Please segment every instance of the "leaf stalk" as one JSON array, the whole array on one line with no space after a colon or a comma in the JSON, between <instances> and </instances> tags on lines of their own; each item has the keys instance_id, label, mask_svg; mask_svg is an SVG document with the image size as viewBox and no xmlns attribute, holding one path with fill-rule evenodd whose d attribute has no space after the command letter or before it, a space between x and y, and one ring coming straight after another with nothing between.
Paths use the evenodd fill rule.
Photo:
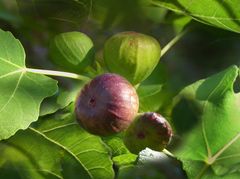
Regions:
<instances>
[{"instance_id":1,"label":"leaf stalk","mask_svg":"<svg viewBox=\"0 0 240 179\"><path fill-rule=\"evenodd\" d=\"M37 69L30 68L26 68L26 72L28 72L40 74L52 76L57 76L70 78L84 81L89 81L92 79L86 76L81 75L73 73L60 71L49 70Z\"/></svg>"},{"instance_id":2,"label":"leaf stalk","mask_svg":"<svg viewBox=\"0 0 240 179\"><path fill-rule=\"evenodd\" d=\"M167 51L168 52L170 49L170 48L174 46L188 31L189 33L189 29L188 28L186 29L181 32L171 40L168 44L164 46L161 52L161 57L165 55Z\"/></svg>"}]
</instances>

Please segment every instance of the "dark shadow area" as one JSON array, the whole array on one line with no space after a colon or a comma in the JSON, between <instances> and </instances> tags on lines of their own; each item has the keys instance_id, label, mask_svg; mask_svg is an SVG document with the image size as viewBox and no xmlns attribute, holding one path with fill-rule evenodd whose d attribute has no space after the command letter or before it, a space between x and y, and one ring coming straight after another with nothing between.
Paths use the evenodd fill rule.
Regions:
<instances>
[{"instance_id":1,"label":"dark shadow area","mask_svg":"<svg viewBox=\"0 0 240 179\"><path fill-rule=\"evenodd\" d=\"M238 76L234 84L233 88L235 93L240 93L240 76Z\"/></svg>"},{"instance_id":2,"label":"dark shadow area","mask_svg":"<svg viewBox=\"0 0 240 179\"><path fill-rule=\"evenodd\" d=\"M172 118L171 120L174 125L174 127L179 135L181 135L188 132L189 131L195 126L196 126L199 120L201 115L201 111L199 105L197 105L194 101L183 98L178 102L178 103L173 109L172 114Z\"/></svg>"},{"instance_id":3,"label":"dark shadow area","mask_svg":"<svg viewBox=\"0 0 240 179\"><path fill-rule=\"evenodd\" d=\"M82 0L78 1L58 0L33 0L35 1L29 0L17 0L18 4L21 14L25 16L25 17L29 17L36 16L36 18L45 18L46 20L50 20L50 22L56 20L60 22L61 21L70 23L77 24L81 23L91 11L90 1Z\"/></svg>"}]
</instances>

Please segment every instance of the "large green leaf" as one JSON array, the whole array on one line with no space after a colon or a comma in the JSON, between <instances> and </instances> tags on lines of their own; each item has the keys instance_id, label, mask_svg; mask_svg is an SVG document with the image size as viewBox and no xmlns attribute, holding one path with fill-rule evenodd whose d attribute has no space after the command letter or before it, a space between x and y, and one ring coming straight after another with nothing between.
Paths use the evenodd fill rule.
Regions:
<instances>
[{"instance_id":1,"label":"large green leaf","mask_svg":"<svg viewBox=\"0 0 240 179\"><path fill-rule=\"evenodd\" d=\"M33 129L26 129L28 130L18 132L12 137L5 141L0 142L0 178L25 179L42 179L49 178L53 179L60 178L74 178L74 174L80 178L90 178L84 167L76 157L70 151L66 150L64 146L52 140L40 132Z\"/></svg>"},{"instance_id":2,"label":"large green leaf","mask_svg":"<svg viewBox=\"0 0 240 179\"><path fill-rule=\"evenodd\" d=\"M239 151L240 145L240 121L239 116L240 112L239 103L240 99L238 94L234 93L233 89L233 85L240 70L235 65L225 70L204 80L201 80L183 89L178 98L184 97L195 101L201 109L199 114L199 122L192 130L183 137L183 143L179 150L176 153L177 157L183 162L184 168L187 171L189 178L220 178L220 176L226 178L239 178L240 164L240 155ZM178 120L184 123L185 119L179 116Z\"/></svg>"},{"instance_id":3,"label":"large green leaf","mask_svg":"<svg viewBox=\"0 0 240 179\"><path fill-rule=\"evenodd\" d=\"M56 117L47 119L47 118L41 120L35 123L35 127L38 131L47 136L47 137L63 146L67 151L71 152L74 157L78 159L79 162L84 168L90 178L100 178L98 179L104 178L109 179L114 178L114 174L112 166L113 164L111 160L110 152L107 146L103 142L100 137L90 134L80 127L80 126L76 121L74 117L71 113L67 113Z\"/></svg>"},{"instance_id":4,"label":"large green leaf","mask_svg":"<svg viewBox=\"0 0 240 179\"><path fill-rule=\"evenodd\" d=\"M110 179L114 178L114 174L112 166L113 164L108 150L102 141L100 137L92 135L83 130L75 121L75 120L70 113L58 116L54 116L57 118L48 118L40 119L38 122L33 124L34 127L26 130L17 132L14 136L7 140L3 140L0 144L0 178L2 173L6 174L3 178L10 178L9 176L14 173L13 178L31 179L34 178L65 178L69 179L74 178L90 178L99 179L103 178Z\"/></svg>"},{"instance_id":5,"label":"large green leaf","mask_svg":"<svg viewBox=\"0 0 240 179\"><path fill-rule=\"evenodd\" d=\"M22 129L26 129L32 122L37 120L39 113L40 104L44 98L53 95L57 90L57 82L45 76L31 73L27 72L25 65L25 53L23 48L21 44L18 40L14 38L12 34L8 32L5 32L0 29L0 140L5 139L9 137L14 134L17 130Z\"/></svg>"},{"instance_id":6,"label":"large green leaf","mask_svg":"<svg viewBox=\"0 0 240 179\"><path fill-rule=\"evenodd\" d=\"M193 1L195 0L153 0L153 4L169 9L178 13L182 13L190 16L194 19L199 21L203 23L218 27L228 30L240 33L240 10L239 1L237 0L226 1L214 0L208 1L210 0Z\"/></svg>"}]
</instances>

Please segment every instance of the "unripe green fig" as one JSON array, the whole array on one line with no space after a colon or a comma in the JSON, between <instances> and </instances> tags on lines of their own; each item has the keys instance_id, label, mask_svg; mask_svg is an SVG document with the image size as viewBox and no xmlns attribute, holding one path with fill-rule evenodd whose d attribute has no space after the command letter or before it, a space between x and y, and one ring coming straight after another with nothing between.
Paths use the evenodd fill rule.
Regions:
<instances>
[{"instance_id":1,"label":"unripe green fig","mask_svg":"<svg viewBox=\"0 0 240 179\"><path fill-rule=\"evenodd\" d=\"M134 87L124 78L116 74L107 73L96 77L91 81L87 84L84 87L77 98L75 105L75 111L77 118L77 120L84 129L93 134L105 136L120 132L126 129L130 124L135 117L137 113L139 105L139 101L138 96Z\"/></svg>"},{"instance_id":2,"label":"unripe green fig","mask_svg":"<svg viewBox=\"0 0 240 179\"><path fill-rule=\"evenodd\" d=\"M147 112L137 116L133 123L132 123L126 131L125 134L124 138L124 142L127 148L133 153L138 154L139 152L147 147L152 149L155 150L160 151L164 149L169 143L172 137L172 130L170 125L165 118L160 115L160 114L152 112Z\"/></svg>"},{"instance_id":3,"label":"unripe green fig","mask_svg":"<svg viewBox=\"0 0 240 179\"><path fill-rule=\"evenodd\" d=\"M92 63L94 59L94 49L92 40L85 34L80 32L75 31L71 32L67 32L59 34L54 37L50 43L49 52L51 61L61 68L65 70L77 73L79 73L86 67Z\"/></svg>"},{"instance_id":4,"label":"unripe green fig","mask_svg":"<svg viewBox=\"0 0 240 179\"><path fill-rule=\"evenodd\" d=\"M130 32L122 32L117 34L113 36L107 40L104 46L104 60L109 71L115 73L119 74L123 76L130 81L134 85L139 83L147 78L152 72L158 63L160 59L161 51L160 45L157 40L150 36L144 34L128 31Z\"/></svg>"}]
</instances>

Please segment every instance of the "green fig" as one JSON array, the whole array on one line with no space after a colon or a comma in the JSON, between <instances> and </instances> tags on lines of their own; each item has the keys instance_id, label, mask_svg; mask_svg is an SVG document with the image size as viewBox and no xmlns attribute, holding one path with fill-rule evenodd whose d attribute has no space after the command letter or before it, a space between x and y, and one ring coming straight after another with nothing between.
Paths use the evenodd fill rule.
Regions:
<instances>
[{"instance_id":1,"label":"green fig","mask_svg":"<svg viewBox=\"0 0 240 179\"><path fill-rule=\"evenodd\" d=\"M150 36L143 34L135 32L121 32L109 38L106 42L104 46L104 60L109 71L115 73L119 74L127 79L134 85L135 85L146 79L152 72L158 63L160 59L161 51L160 45L157 40Z\"/></svg>"},{"instance_id":2,"label":"green fig","mask_svg":"<svg viewBox=\"0 0 240 179\"><path fill-rule=\"evenodd\" d=\"M136 118L126 131L124 137L124 142L127 148L133 153L137 154L142 150L148 147L154 150L160 151L164 149L169 143L172 137L172 130L170 125L164 117L163 117L159 114L152 112L147 112L136 117Z\"/></svg>"},{"instance_id":3,"label":"green fig","mask_svg":"<svg viewBox=\"0 0 240 179\"><path fill-rule=\"evenodd\" d=\"M50 43L49 52L51 61L61 68L72 72L79 73L85 68L93 62L94 58L94 49L92 40L85 34L80 32L75 31L71 32L67 32L56 35Z\"/></svg>"}]
</instances>

